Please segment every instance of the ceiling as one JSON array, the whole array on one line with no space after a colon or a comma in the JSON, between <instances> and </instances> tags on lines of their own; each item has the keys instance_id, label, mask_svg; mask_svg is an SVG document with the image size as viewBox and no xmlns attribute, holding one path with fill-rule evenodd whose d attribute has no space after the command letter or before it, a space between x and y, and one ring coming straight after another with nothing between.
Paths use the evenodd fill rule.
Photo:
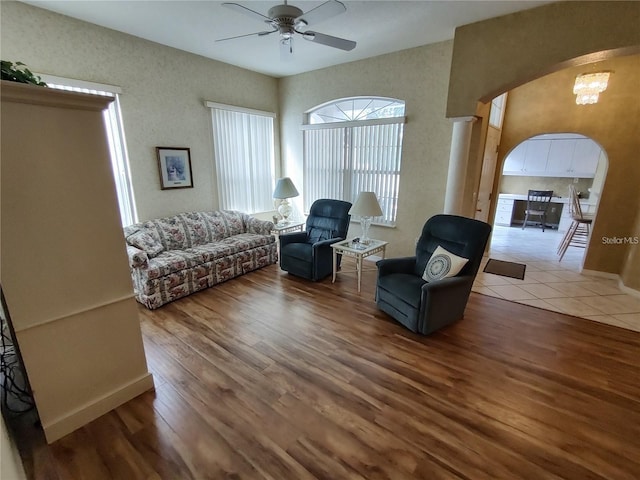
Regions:
<instances>
[{"instance_id":1,"label":"ceiling","mask_svg":"<svg viewBox=\"0 0 640 480\"><path fill-rule=\"evenodd\" d=\"M356 49L348 52L307 41L298 35L294 39L294 55L288 60L281 59L277 34L259 37L251 36L217 43L216 39L268 30L268 26L259 20L222 6L221 1L121 0L77 0L69 1L51 0L37 1L25 0L26 3L192 53L276 77L292 75L432 43L453 39L455 27L535 7L550 2L521 0L509 1L418 1L343 1L348 11L308 27L318 32L357 41ZM266 15L270 8L284 2L276 1L231 0ZM306 12L325 2L310 0L292 0L291 4Z\"/></svg>"}]
</instances>

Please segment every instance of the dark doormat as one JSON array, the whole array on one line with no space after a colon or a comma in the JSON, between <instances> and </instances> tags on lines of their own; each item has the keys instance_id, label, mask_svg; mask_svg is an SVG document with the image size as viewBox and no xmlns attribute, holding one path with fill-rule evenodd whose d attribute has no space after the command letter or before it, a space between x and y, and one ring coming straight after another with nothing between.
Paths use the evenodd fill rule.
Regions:
<instances>
[{"instance_id":1,"label":"dark doormat","mask_svg":"<svg viewBox=\"0 0 640 480\"><path fill-rule=\"evenodd\" d=\"M525 276L526 265L518 263L498 260L490 259L489 260L484 268L484 272L523 280Z\"/></svg>"}]
</instances>

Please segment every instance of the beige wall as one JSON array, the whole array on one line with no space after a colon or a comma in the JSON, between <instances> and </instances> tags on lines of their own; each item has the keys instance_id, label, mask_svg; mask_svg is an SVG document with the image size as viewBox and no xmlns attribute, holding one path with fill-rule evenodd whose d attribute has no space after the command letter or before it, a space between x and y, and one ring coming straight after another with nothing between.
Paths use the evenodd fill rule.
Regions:
<instances>
[{"instance_id":1,"label":"beige wall","mask_svg":"<svg viewBox=\"0 0 640 480\"><path fill-rule=\"evenodd\" d=\"M640 262L640 255L629 255L627 250L640 248L630 245L608 245L601 241L602 237L624 237L633 235L640 206L640 160L640 97L637 90L640 79L640 55L632 55L603 61L588 67L574 67L551 74L521 86L510 91L499 154L500 166L509 151L526 138L542 133L571 132L579 133L590 137L602 146L608 158L609 164L593 229L592 238L585 260L584 268L621 275L625 261ZM585 106L576 105L572 87L577 74L600 69L612 71L608 89L601 95L598 104ZM635 272L640 267L631 265L624 271Z\"/></svg>"},{"instance_id":2,"label":"beige wall","mask_svg":"<svg viewBox=\"0 0 640 480\"><path fill-rule=\"evenodd\" d=\"M219 208L214 168L210 112L203 104L204 100L278 112L277 79L187 53L20 3L2 1L0 5L0 54L3 60L22 61L33 71L122 87L121 105L127 140L138 213L141 220L189 210L206 210ZM160 190L155 146L190 147L195 188L164 191Z\"/></svg>"},{"instance_id":3,"label":"beige wall","mask_svg":"<svg viewBox=\"0 0 640 480\"><path fill-rule=\"evenodd\" d=\"M574 178L550 177L518 176L507 175L501 177L498 193L517 194L522 194L526 195L529 189L538 190L552 190L556 196L567 197L569 185L573 185L577 191L582 193L582 198L589 198L589 193L588 189L593 185L593 178L580 178L577 183L573 183Z\"/></svg>"},{"instance_id":4,"label":"beige wall","mask_svg":"<svg viewBox=\"0 0 640 480\"><path fill-rule=\"evenodd\" d=\"M447 117L475 115L477 101L487 102L501 93L528 81L565 67L592 62L604 58L607 50L628 49L638 52L640 48L640 2L597 2L577 1L573 2L559 2L524 11L456 28L447 105Z\"/></svg>"},{"instance_id":5,"label":"beige wall","mask_svg":"<svg viewBox=\"0 0 640 480\"><path fill-rule=\"evenodd\" d=\"M447 174L452 125L444 116L452 42L444 42L281 79L280 90L282 149L284 169L302 193L303 134L300 129L305 111L322 103L349 96L381 96L398 98L405 101L408 120L405 129L402 159L397 227L393 229L372 226L370 236L391 242L387 253L391 255L407 255L415 252L415 240L428 217L442 212ZM352 223L351 232L355 235L360 233L359 223ZM298 210L302 205L301 199L296 199Z\"/></svg>"},{"instance_id":6,"label":"beige wall","mask_svg":"<svg viewBox=\"0 0 640 480\"><path fill-rule=\"evenodd\" d=\"M629 245L627 248L627 255L621 277L624 285L639 292L640 290L640 208L638 208L635 224L631 231L632 235L629 239Z\"/></svg>"}]
</instances>

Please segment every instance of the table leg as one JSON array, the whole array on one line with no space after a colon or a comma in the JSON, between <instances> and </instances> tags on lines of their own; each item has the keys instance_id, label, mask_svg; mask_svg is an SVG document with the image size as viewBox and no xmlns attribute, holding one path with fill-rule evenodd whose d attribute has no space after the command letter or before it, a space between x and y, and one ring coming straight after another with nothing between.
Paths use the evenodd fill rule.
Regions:
<instances>
[{"instance_id":1,"label":"table leg","mask_svg":"<svg viewBox=\"0 0 640 480\"><path fill-rule=\"evenodd\" d=\"M362 262L363 258L362 255L358 255L356 265L357 269L358 285L358 293L360 293L361 289L361 280L362 266Z\"/></svg>"},{"instance_id":2,"label":"table leg","mask_svg":"<svg viewBox=\"0 0 640 480\"><path fill-rule=\"evenodd\" d=\"M332 276L332 283L335 283L336 276L337 270L337 253L335 249L333 249L332 258L332 271L333 269Z\"/></svg>"}]
</instances>

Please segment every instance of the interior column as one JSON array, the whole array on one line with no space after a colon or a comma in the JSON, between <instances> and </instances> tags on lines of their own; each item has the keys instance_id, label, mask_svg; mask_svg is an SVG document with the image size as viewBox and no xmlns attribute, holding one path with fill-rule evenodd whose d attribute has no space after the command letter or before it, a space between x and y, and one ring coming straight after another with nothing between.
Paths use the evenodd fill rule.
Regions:
<instances>
[{"instance_id":1,"label":"interior column","mask_svg":"<svg viewBox=\"0 0 640 480\"><path fill-rule=\"evenodd\" d=\"M472 131L472 125L477 120L475 116L453 118L454 124L453 129L447 181L445 197L444 210L444 214L452 214L461 215L463 211L463 204L465 183Z\"/></svg>"}]
</instances>

